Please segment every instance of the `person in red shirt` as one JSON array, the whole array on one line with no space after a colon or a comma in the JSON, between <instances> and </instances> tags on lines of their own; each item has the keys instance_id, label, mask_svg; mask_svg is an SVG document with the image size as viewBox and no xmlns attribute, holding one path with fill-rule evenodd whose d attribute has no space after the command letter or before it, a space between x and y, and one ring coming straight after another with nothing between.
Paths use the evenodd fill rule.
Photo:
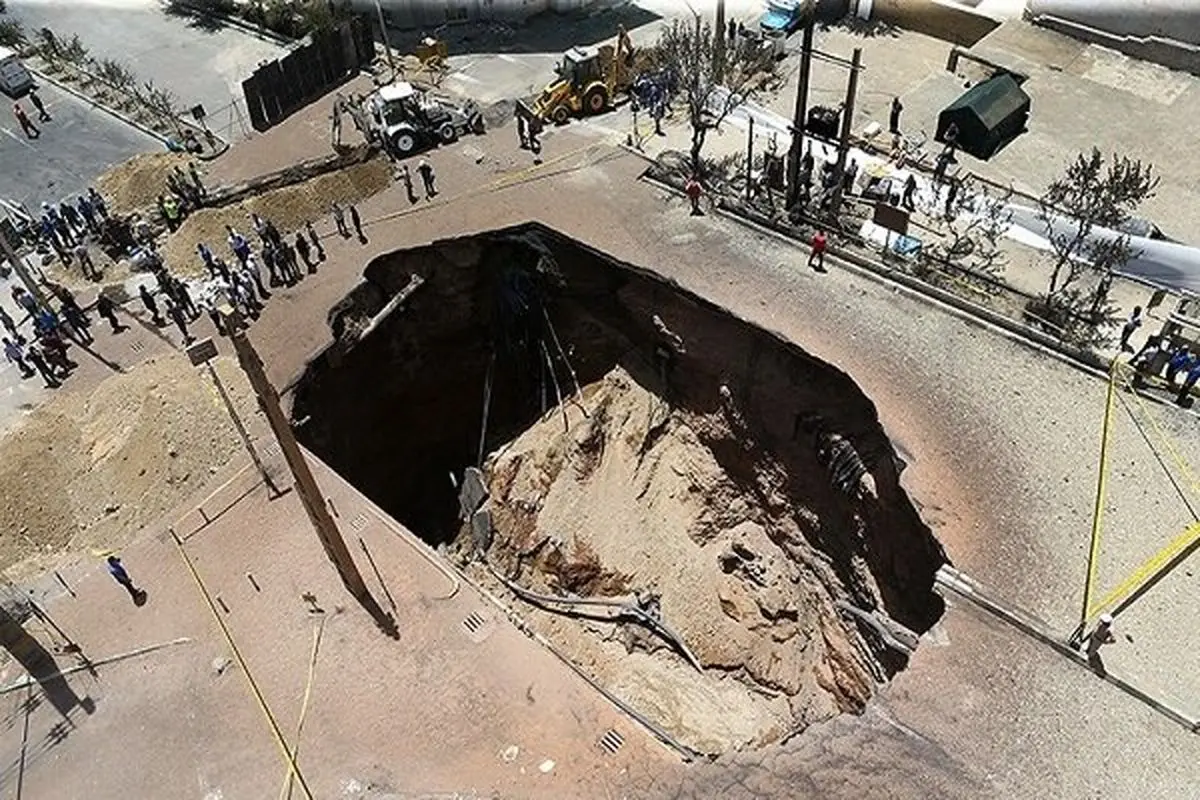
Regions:
<instances>
[{"instance_id":1,"label":"person in red shirt","mask_svg":"<svg viewBox=\"0 0 1200 800\"><path fill-rule=\"evenodd\" d=\"M16 119L21 126L23 131L28 138L35 138L40 135L40 131L36 128L19 103L15 103L13 107L13 112Z\"/></svg>"},{"instance_id":2,"label":"person in red shirt","mask_svg":"<svg viewBox=\"0 0 1200 800\"><path fill-rule=\"evenodd\" d=\"M807 265L815 270L822 273L827 272L823 264L824 256L827 245L827 239L826 235L822 229L817 229L811 241L811 254Z\"/></svg>"},{"instance_id":3,"label":"person in red shirt","mask_svg":"<svg viewBox=\"0 0 1200 800\"><path fill-rule=\"evenodd\" d=\"M688 181L685 187L685 191L691 203L691 215L696 216L703 215L699 205L700 198L703 190L696 176L693 175Z\"/></svg>"}]
</instances>

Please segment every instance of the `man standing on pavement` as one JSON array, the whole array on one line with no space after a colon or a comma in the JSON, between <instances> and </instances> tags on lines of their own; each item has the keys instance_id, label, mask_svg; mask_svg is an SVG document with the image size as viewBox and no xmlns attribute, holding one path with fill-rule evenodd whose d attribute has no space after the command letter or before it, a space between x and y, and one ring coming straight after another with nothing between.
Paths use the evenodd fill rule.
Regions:
<instances>
[{"instance_id":1,"label":"man standing on pavement","mask_svg":"<svg viewBox=\"0 0 1200 800\"><path fill-rule=\"evenodd\" d=\"M311 251L310 246L302 231L297 231L295 237L295 249L299 254L305 265L306 269L309 274L314 274L316 270L311 259Z\"/></svg>"},{"instance_id":2,"label":"man standing on pavement","mask_svg":"<svg viewBox=\"0 0 1200 800\"><path fill-rule=\"evenodd\" d=\"M889 132L892 134L899 134L900 130L899 126L901 113L904 109L899 97L893 97L890 109L889 120Z\"/></svg>"},{"instance_id":3,"label":"man standing on pavement","mask_svg":"<svg viewBox=\"0 0 1200 800\"><path fill-rule=\"evenodd\" d=\"M186 316L180 304L171 300L170 298L165 298L164 301L167 313L180 331L183 336L183 343L185 347L192 342L193 338L188 330Z\"/></svg>"},{"instance_id":4,"label":"man standing on pavement","mask_svg":"<svg viewBox=\"0 0 1200 800\"><path fill-rule=\"evenodd\" d=\"M99 229L95 212L90 203L85 195L80 195L77 199L76 203L77 211L84 220L89 230L94 234L99 233Z\"/></svg>"},{"instance_id":5,"label":"man standing on pavement","mask_svg":"<svg viewBox=\"0 0 1200 800\"><path fill-rule=\"evenodd\" d=\"M954 206L960 187L960 180L952 180L949 184L944 209L944 216L948 219L953 219L953 214Z\"/></svg>"},{"instance_id":6,"label":"man standing on pavement","mask_svg":"<svg viewBox=\"0 0 1200 800\"><path fill-rule=\"evenodd\" d=\"M687 182L685 186L685 192L690 202L692 216L701 216L703 213L700 208L699 203L703 190L697 177L693 174Z\"/></svg>"},{"instance_id":7,"label":"man standing on pavement","mask_svg":"<svg viewBox=\"0 0 1200 800\"><path fill-rule=\"evenodd\" d=\"M811 241L811 253L808 262L808 266L819 272L823 273L827 271L823 264L824 256L827 246L827 240L826 235L822 229L818 228L815 233Z\"/></svg>"},{"instance_id":8,"label":"man standing on pavement","mask_svg":"<svg viewBox=\"0 0 1200 800\"><path fill-rule=\"evenodd\" d=\"M325 253L319 238L312 225L311 221L305 221L305 227L310 243L316 252L318 261L325 261ZM411 183L409 180L409 192L411 196ZM405 174L407 174L407 166L405 166Z\"/></svg>"},{"instance_id":9,"label":"man standing on pavement","mask_svg":"<svg viewBox=\"0 0 1200 800\"><path fill-rule=\"evenodd\" d=\"M41 133L29 118L24 110L19 103L15 103L13 107L13 113L18 123L27 137L31 139L39 137Z\"/></svg>"},{"instance_id":10,"label":"man standing on pavement","mask_svg":"<svg viewBox=\"0 0 1200 800\"><path fill-rule=\"evenodd\" d=\"M27 363L25 350L17 343L6 337L2 339L5 357L10 362L16 365L21 372L23 378L29 378L34 372Z\"/></svg>"},{"instance_id":11,"label":"man standing on pavement","mask_svg":"<svg viewBox=\"0 0 1200 800\"><path fill-rule=\"evenodd\" d=\"M363 232L361 219L358 210L354 204L349 204L349 210L351 221L357 235L358 240L364 244L368 241Z\"/></svg>"},{"instance_id":12,"label":"man standing on pavement","mask_svg":"<svg viewBox=\"0 0 1200 800\"><path fill-rule=\"evenodd\" d=\"M270 293L264 285L262 278L262 267L252 253L247 259L245 270L250 276L260 296L265 299L270 297Z\"/></svg>"},{"instance_id":13,"label":"man standing on pavement","mask_svg":"<svg viewBox=\"0 0 1200 800\"><path fill-rule=\"evenodd\" d=\"M46 110L42 100L35 88L30 88L27 94L28 99L37 111L39 115L39 121L46 122L51 121L51 117Z\"/></svg>"},{"instance_id":14,"label":"man standing on pavement","mask_svg":"<svg viewBox=\"0 0 1200 800\"><path fill-rule=\"evenodd\" d=\"M334 202L331 206L331 212L334 218L338 234L344 238L349 238L351 235L346 225L345 216L345 212L338 203Z\"/></svg>"},{"instance_id":15,"label":"man standing on pavement","mask_svg":"<svg viewBox=\"0 0 1200 800\"><path fill-rule=\"evenodd\" d=\"M43 355L37 346L31 344L26 353L28 361L35 367L37 371L42 377L46 388L56 388L62 385L48 365Z\"/></svg>"},{"instance_id":16,"label":"man standing on pavement","mask_svg":"<svg viewBox=\"0 0 1200 800\"><path fill-rule=\"evenodd\" d=\"M419 199L414 191L411 173L407 164L403 164L401 169L400 176L406 190L406 194L410 204L415 204Z\"/></svg>"},{"instance_id":17,"label":"man standing on pavement","mask_svg":"<svg viewBox=\"0 0 1200 800\"><path fill-rule=\"evenodd\" d=\"M98 297L95 305L95 309L98 314L109 322L111 329L114 334L124 330L124 326L121 325L116 315L116 305L108 295L102 292Z\"/></svg>"},{"instance_id":18,"label":"man standing on pavement","mask_svg":"<svg viewBox=\"0 0 1200 800\"><path fill-rule=\"evenodd\" d=\"M23 343L24 338L20 333L13 318L8 314L7 310L0 306L0 322L17 343Z\"/></svg>"},{"instance_id":19,"label":"man standing on pavement","mask_svg":"<svg viewBox=\"0 0 1200 800\"><path fill-rule=\"evenodd\" d=\"M1129 343L1130 339L1133 334L1142 324L1142 310L1141 306L1136 306L1123 328L1120 338L1120 348L1122 352L1133 352L1133 348Z\"/></svg>"},{"instance_id":20,"label":"man standing on pavement","mask_svg":"<svg viewBox=\"0 0 1200 800\"><path fill-rule=\"evenodd\" d=\"M917 180L911 172L905 182L901 203L902 206L910 211L915 211L915 202L914 197L917 187Z\"/></svg>"},{"instance_id":21,"label":"man standing on pavement","mask_svg":"<svg viewBox=\"0 0 1200 800\"><path fill-rule=\"evenodd\" d=\"M226 227L228 234L228 243L231 251L238 260L243 267L250 253L250 246L244 237L231 226L227 225Z\"/></svg>"},{"instance_id":22,"label":"man standing on pavement","mask_svg":"<svg viewBox=\"0 0 1200 800\"><path fill-rule=\"evenodd\" d=\"M146 309L152 316L152 322L157 326L161 327L165 322L160 315L158 306L153 295L148 289L146 284L142 284L139 291L140 297Z\"/></svg>"},{"instance_id":23,"label":"man standing on pavement","mask_svg":"<svg viewBox=\"0 0 1200 800\"><path fill-rule=\"evenodd\" d=\"M130 595L135 605L142 605L146 599L146 592L136 587L122 563L120 558L115 555L108 555L107 560L107 568L109 573Z\"/></svg>"},{"instance_id":24,"label":"man standing on pavement","mask_svg":"<svg viewBox=\"0 0 1200 800\"><path fill-rule=\"evenodd\" d=\"M427 200L431 200L437 193L435 186L435 176L433 167L426 159L422 158L418 164L417 170L423 182L425 192Z\"/></svg>"}]
</instances>

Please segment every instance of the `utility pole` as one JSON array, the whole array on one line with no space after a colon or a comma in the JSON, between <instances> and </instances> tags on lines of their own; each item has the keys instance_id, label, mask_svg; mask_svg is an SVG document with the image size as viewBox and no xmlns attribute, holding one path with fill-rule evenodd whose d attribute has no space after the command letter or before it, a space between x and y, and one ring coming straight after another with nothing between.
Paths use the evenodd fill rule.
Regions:
<instances>
[{"instance_id":1,"label":"utility pole","mask_svg":"<svg viewBox=\"0 0 1200 800\"><path fill-rule=\"evenodd\" d=\"M717 0L716 9L715 28L713 38L713 54L714 62L713 66L714 80L719 84L724 78L724 68L726 61L726 34L725 11L725 0Z\"/></svg>"},{"instance_id":2,"label":"utility pole","mask_svg":"<svg viewBox=\"0 0 1200 800\"><path fill-rule=\"evenodd\" d=\"M835 219L839 214L843 195L844 181L844 172L849 146L849 141L852 129L859 71L861 67L862 48L854 48L848 82L846 99L844 107L836 167L834 174L837 182L835 183L831 213Z\"/></svg>"},{"instance_id":3,"label":"utility pole","mask_svg":"<svg viewBox=\"0 0 1200 800\"><path fill-rule=\"evenodd\" d=\"M47 300L40 286L32 278L23 259L17 255L4 230L0 226L0 248L25 287L41 307L45 308L49 307Z\"/></svg>"},{"instance_id":4,"label":"utility pole","mask_svg":"<svg viewBox=\"0 0 1200 800\"><path fill-rule=\"evenodd\" d=\"M280 403L279 396L267 377L263 364L241 325L240 315L225 306L221 312L239 361L277 438L283 455L294 477L297 492L326 553L334 565L344 585L389 635L398 636L393 617L385 613L370 593L330 512Z\"/></svg>"},{"instance_id":5,"label":"utility pole","mask_svg":"<svg viewBox=\"0 0 1200 800\"><path fill-rule=\"evenodd\" d=\"M747 115L748 123L746 175L746 201L752 200L753 184L753 155L754 133L754 119L752 115Z\"/></svg>"},{"instance_id":6,"label":"utility pole","mask_svg":"<svg viewBox=\"0 0 1200 800\"><path fill-rule=\"evenodd\" d=\"M806 127L807 101L809 90L815 28L815 14L810 14L805 24L802 41L799 75L792 130L792 137L787 166L787 190L786 207L790 209L798 201L800 194L799 180L800 164L803 154L803 138Z\"/></svg>"}]
</instances>

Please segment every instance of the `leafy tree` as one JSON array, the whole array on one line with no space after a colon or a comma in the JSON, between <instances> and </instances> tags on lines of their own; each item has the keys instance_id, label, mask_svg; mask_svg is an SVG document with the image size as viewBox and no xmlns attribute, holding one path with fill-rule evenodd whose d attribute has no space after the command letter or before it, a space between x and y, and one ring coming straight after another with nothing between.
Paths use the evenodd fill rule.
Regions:
<instances>
[{"instance_id":1,"label":"leafy tree","mask_svg":"<svg viewBox=\"0 0 1200 800\"><path fill-rule=\"evenodd\" d=\"M762 62L750 48L720 47L715 43L725 32L715 32L710 23L697 17L694 23L677 20L661 32L653 56L658 65L672 71L676 77L677 93L686 106L688 120L692 130L690 160L693 174L702 174L701 154L708 133L718 128L730 113L752 96L761 73Z\"/></svg>"}]
</instances>

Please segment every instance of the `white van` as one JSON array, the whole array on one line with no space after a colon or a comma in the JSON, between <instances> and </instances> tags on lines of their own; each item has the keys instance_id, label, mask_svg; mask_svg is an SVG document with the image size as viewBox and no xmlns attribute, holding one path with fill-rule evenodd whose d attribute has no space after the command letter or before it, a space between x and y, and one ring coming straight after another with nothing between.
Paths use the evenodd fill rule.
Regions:
<instances>
[{"instance_id":1,"label":"white van","mask_svg":"<svg viewBox=\"0 0 1200 800\"><path fill-rule=\"evenodd\" d=\"M16 52L8 48L0 47L0 90L12 97L18 96L35 84L32 75L22 62Z\"/></svg>"}]
</instances>

